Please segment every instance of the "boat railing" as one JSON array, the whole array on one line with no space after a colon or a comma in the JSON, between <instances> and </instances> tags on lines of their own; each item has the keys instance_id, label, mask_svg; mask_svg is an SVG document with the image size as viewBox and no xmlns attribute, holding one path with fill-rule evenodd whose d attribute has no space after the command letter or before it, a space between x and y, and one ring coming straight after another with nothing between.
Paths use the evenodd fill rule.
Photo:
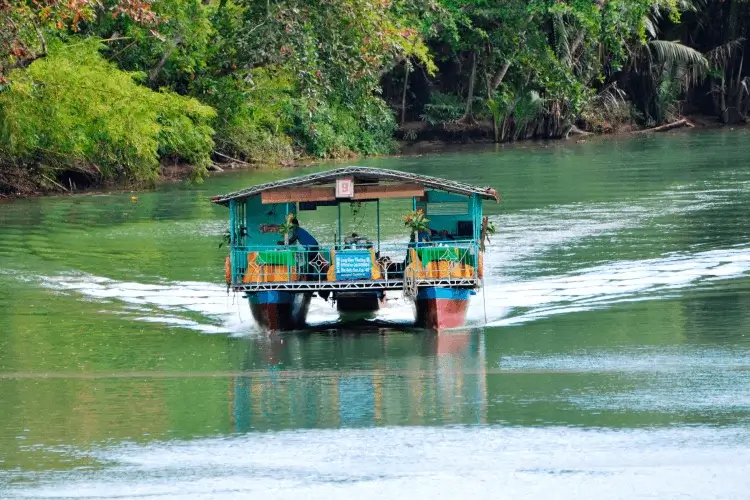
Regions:
<instances>
[{"instance_id":1,"label":"boat railing","mask_svg":"<svg viewBox=\"0 0 750 500\"><path fill-rule=\"evenodd\" d=\"M482 275L483 258L478 243L472 240L459 241L449 240L436 242L404 243L372 245L345 245L310 247L277 245L271 246L234 246L231 250L231 284L237 290L253 290L286 289L309 290L374 288L393 289L403 287L405 282L417 286L435 285L476 286Z\"/></svg>"}]
</instances>

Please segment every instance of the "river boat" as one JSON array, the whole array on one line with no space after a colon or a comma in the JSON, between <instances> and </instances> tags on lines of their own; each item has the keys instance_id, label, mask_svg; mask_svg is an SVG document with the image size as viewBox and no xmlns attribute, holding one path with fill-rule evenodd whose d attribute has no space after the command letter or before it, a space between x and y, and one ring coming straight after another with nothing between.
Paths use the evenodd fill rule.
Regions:
<instances>
[{"instance_id":1,"label":"river boat","mask_svg":"<svg viewBox=\"0 0 750 500\"><path fill-rule=\"evenodd\" d=\"M470 298L482 284L484 243L489 227L481 205L486 200L500 201L497 192L492 187L479 187L439 178L391 170L366 167L345 167L254 186L212 198L212 202L229 208L229 254L225 263L226 285L247 298L255 321L265 330L286 331L304 328L311 300L314 295L334 301L340 314L375 312L385 304L385 293L402 293L415 304L415 325L435 331L464 326ZM308 211L329 210L338 218L338 229L331 244L321 245L313 238L295 237L300 231L298 219ZM381 242L381 200L407 199L408 212L402 215L407 232L401 242ZM365 204L375 204L375 238L342 234L342 207Z\"/></svg>"}]
</instances>

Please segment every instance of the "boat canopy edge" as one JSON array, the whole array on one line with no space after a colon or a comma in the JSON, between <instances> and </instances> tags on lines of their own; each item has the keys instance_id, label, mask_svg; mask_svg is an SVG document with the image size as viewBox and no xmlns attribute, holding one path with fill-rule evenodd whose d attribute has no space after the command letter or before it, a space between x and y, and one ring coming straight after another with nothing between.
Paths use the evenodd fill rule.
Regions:
<instances>
[{"instance_id":1,"label":"boat canopy edge","mask_svg":"<svg viewBox=\"0 0 750 500\"><path fill-rule=\"evenodd\" d=\"M260 194L265 191L279 188L322 184L341 177L350 176L359 181L388 180L416 182L430 188L446 192L470 196L475 194L484 199L499 201L500 197L495 189L488 186L480 187L440 178L393 170L369 167L351 166L321 172L258 185L224 195L215 196L211 199L213 203L227 206L231 200L246 199Z\"/></svg>"}]
</instances>

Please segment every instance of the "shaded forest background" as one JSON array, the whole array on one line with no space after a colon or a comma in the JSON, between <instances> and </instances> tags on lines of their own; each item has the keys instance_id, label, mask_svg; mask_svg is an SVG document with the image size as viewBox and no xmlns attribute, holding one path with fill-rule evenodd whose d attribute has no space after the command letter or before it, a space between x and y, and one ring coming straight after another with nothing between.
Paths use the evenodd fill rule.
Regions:
<instances>
[{"instance_id":1,"label":"shaded forest background","mask_svg":"<svg viewBox=\"0 0 750 500\"><path fill-rule=\"evenodd\" d=\"M624 126L651 127L691 114L701 114L723 123L743 123L750 112L750 61L746 61L750 0L72 0L0 0L0 195L24 194L114 182L156 180L166 164L189 164L198 179L212 163L228 160L288 165L302 158L339 158L393 152L396 139L483 137L499 142L536 138L560 138L581 130L607 134Z\"/></svg>"}]
</instances>

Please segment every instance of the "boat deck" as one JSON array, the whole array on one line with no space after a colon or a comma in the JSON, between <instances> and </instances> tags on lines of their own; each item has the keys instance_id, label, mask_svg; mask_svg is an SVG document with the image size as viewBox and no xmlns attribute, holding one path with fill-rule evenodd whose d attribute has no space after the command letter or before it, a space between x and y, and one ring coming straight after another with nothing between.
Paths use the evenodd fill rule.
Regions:
<instances>
[{"instance_id":1,"label":"boat deck","mask_svg":"<svg viewBox=\"0 0 750 500\"><path fill-rule=\"evenodd\" d=\"M241 283L233 285L233 290L237 292L282 291L312 292L323 291L388 290L404 290L406 281L401 277L397 279L364 280L350 281L299 281L277 282L263 282ZM480 284L480 279L475 277L457 278L419 279L413 281L416 287L442 287L465 288L477 288Z\"/></svg>"},{"instance_id":2,"label":"boat deck","mask_svg":"<svg viewBox=\"0 0 750 500\"><path fill-rule=\"evenodd\" d=\"M408 244L382 245L378 251L373 247L354 249L350 248L318 247L313 250L285 247L233 247L231 278L231 288L237 292L284 291L304 291L413 290L420 287L476 288L481 284L481 253L476 242L463 242L451 242L451 246L419 245L410 248ZM402 262L394 262L400 257Z\"/></svg>"}]
</instances>

